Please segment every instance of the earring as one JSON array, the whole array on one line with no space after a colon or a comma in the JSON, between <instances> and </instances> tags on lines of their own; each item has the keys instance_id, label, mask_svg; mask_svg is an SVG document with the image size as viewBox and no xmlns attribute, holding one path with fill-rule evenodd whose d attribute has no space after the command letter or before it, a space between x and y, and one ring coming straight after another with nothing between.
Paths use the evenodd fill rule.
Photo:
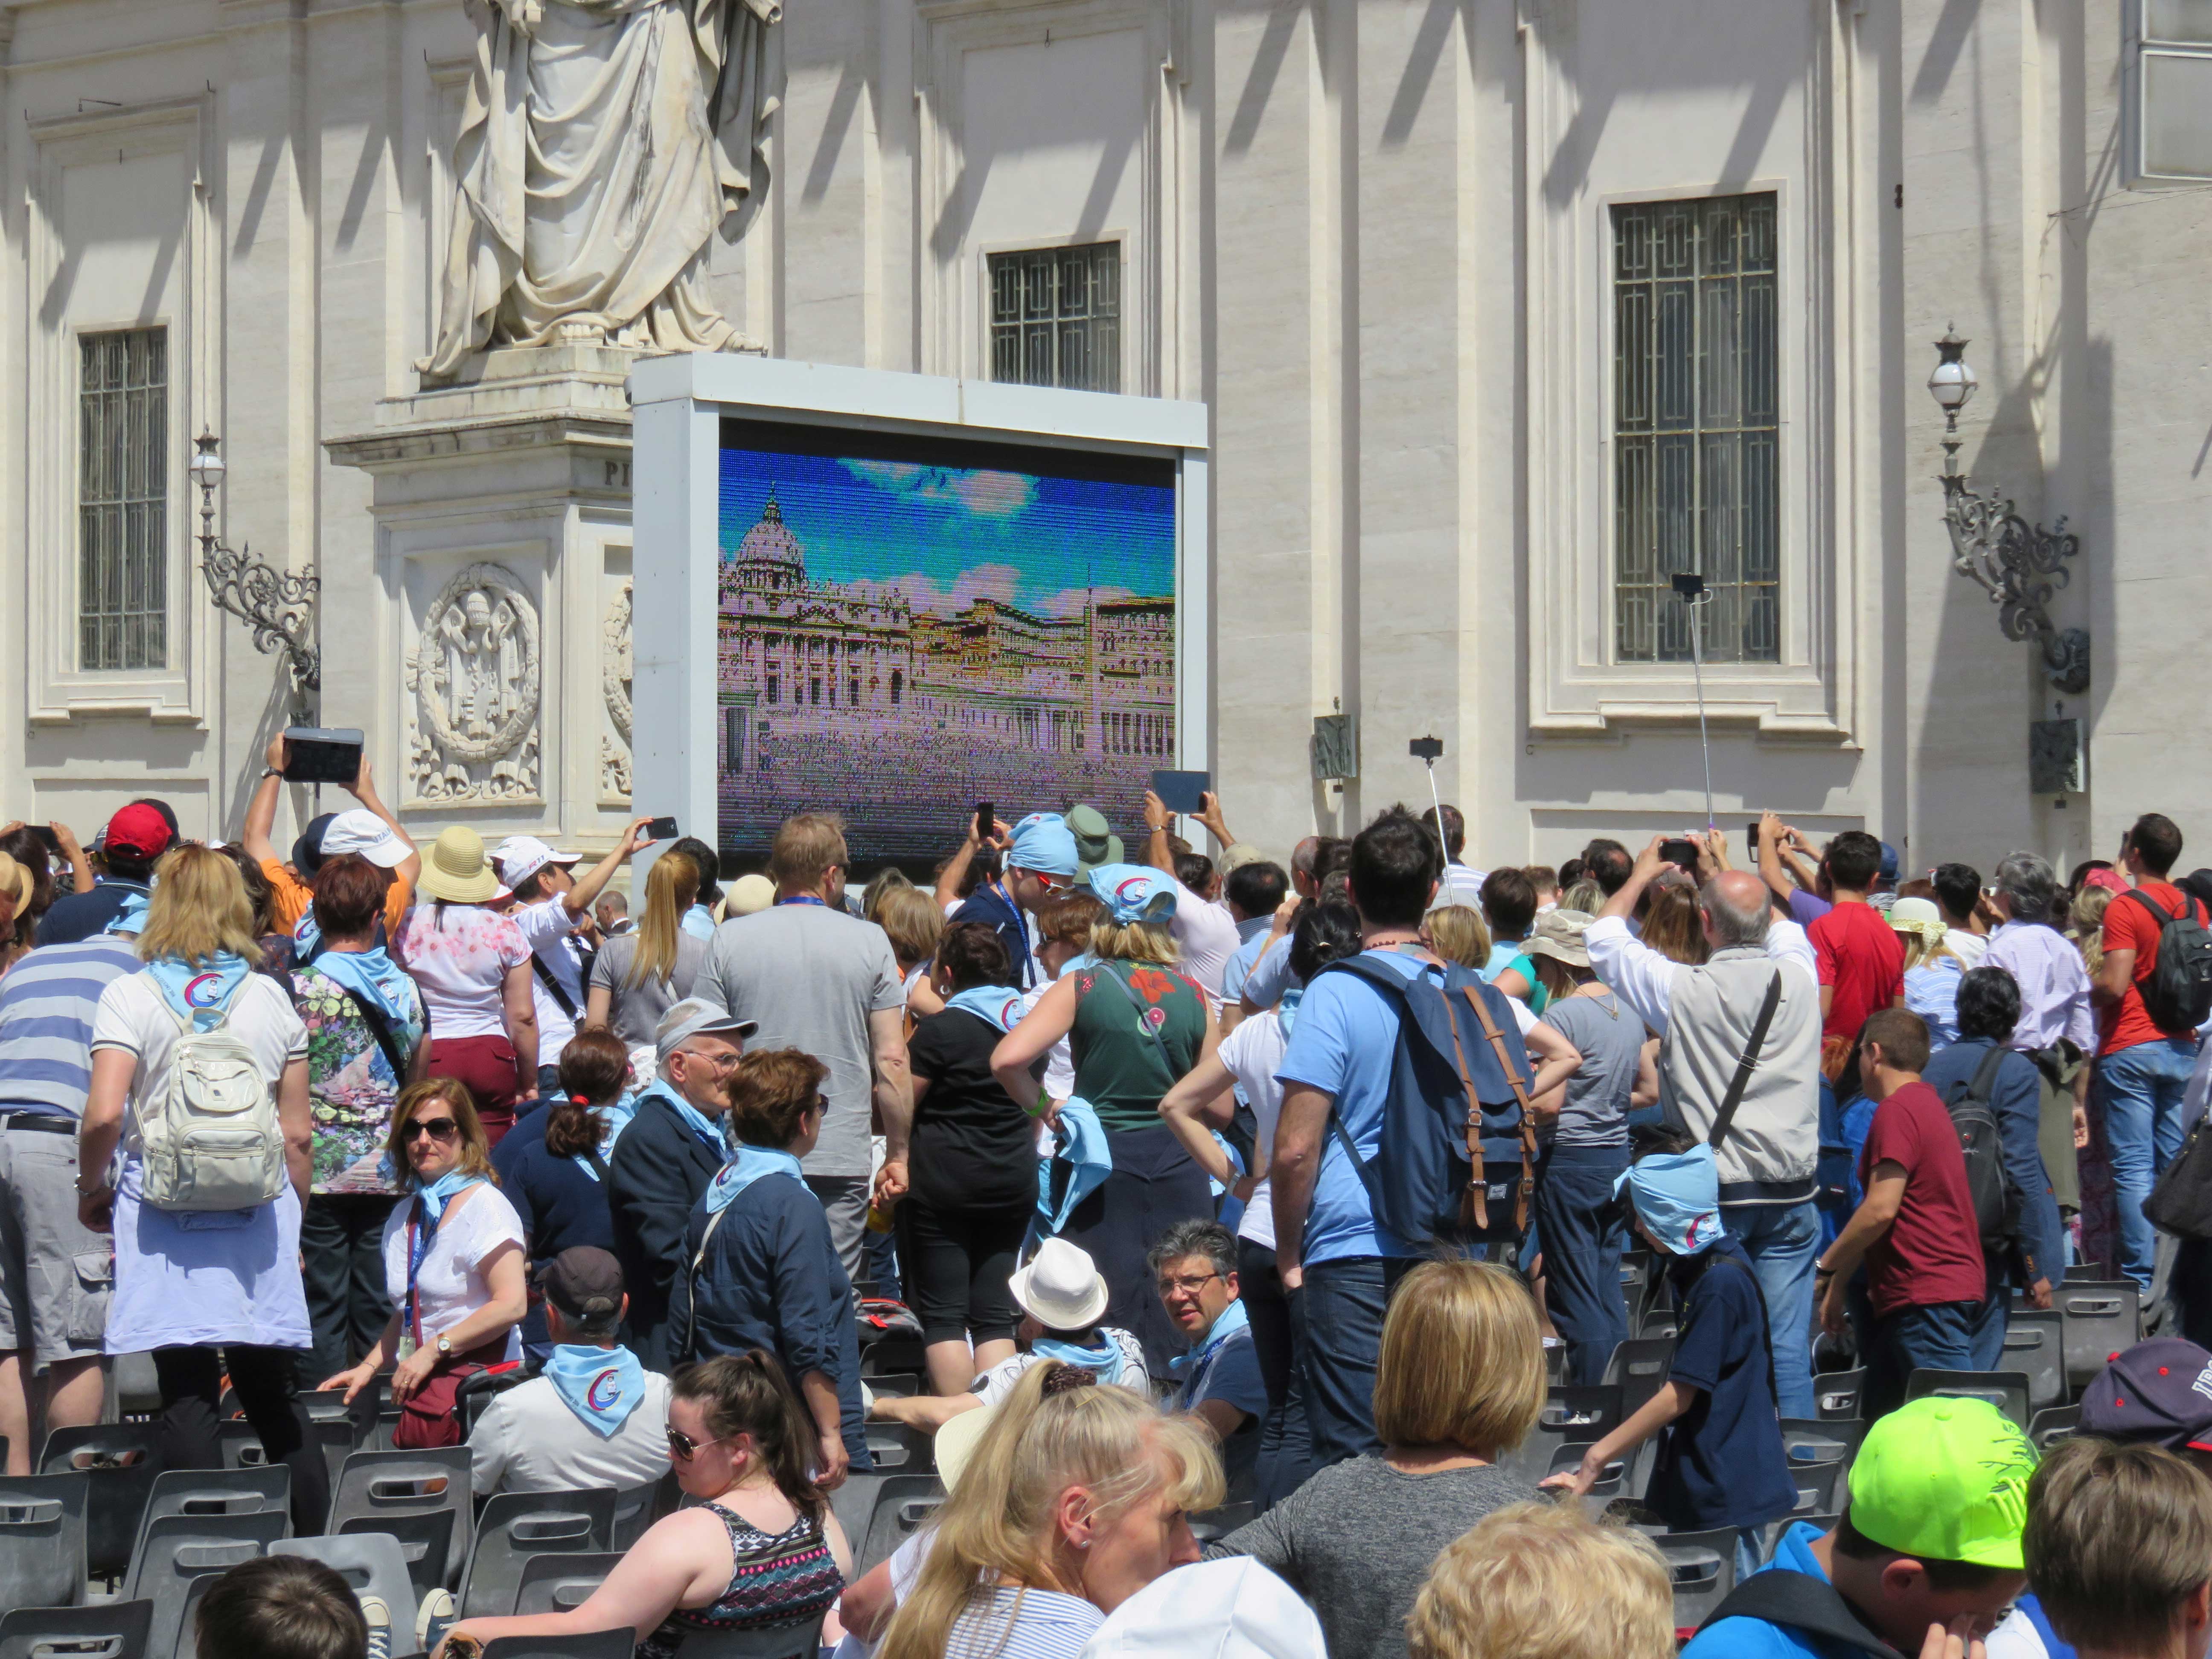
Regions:
<instances>
[{"instance_id":1,"label":"earring","mask_svg":"<svg viewBox=\"0 0 2212 1659\"><path fill-rule=\"evenodd\" d=\"M1091 1540L1086 1538L1076 1540L1077 1548L1086 1550L1091 1547Z\"/></svg>"}]
</instances>

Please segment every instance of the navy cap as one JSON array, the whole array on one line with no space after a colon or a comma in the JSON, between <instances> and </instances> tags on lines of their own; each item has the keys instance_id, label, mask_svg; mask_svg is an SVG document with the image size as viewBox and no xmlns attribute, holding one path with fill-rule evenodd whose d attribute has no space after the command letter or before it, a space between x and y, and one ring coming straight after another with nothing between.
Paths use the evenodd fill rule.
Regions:
<instances>
[{"instance_id":1,"label":"navy cap","mask_svg":"<svg viewBox=\"0 0 2212 1659\"><path fill-rule=\"evenodd\" d=\"M2126 1441L2154 1443L2172 1449L2212 1449L2212 1352L2179 1339L2157 1339L2139 1343L2113 1357L2081 1392L2079 1426L2083 1432Z\"/></svg>"},{"instance_id":2,"label":"navy cap","mask_svg":"<svg viewBox=\"0 0 2212 1659\"><path fill-rule=\"evenodd\" d=\"M1900 866L1899 856L1895 848L1884 840L1880 844L1881 856L1879 872L1881 878L1893 883L1899 876Z\"/></svg>"}]
</instances>

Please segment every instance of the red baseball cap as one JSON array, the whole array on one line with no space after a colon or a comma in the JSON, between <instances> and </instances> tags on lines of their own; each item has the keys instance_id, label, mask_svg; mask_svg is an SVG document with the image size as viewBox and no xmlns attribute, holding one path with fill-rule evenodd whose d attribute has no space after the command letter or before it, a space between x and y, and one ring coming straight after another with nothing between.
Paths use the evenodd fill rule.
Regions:
<instances>
[{"instance_id":1,"label":"red baseball cap","mask_svg":"<svg viewBox=\"0 0 2212 1659\"><path fill-rule=\"evenodd\" d=\"M122 808L108 821L104 842L106 848L147 861L156 858L169 848L173 836L168 823L154 806L137 801Z\"/></svg>"}]
</instances>

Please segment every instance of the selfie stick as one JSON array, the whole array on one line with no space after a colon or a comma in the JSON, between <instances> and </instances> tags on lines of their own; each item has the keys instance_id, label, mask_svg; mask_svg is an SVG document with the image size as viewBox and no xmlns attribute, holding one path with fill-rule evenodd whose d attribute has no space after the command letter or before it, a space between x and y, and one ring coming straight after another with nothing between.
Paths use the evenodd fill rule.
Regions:
<instances>
[{"instance_id":1,"label":"selfie stick","mask_svg":"<svg viewBox=\"0 0 2212 1659\"><path fill-rule=\"evenodd\" d=\"M1702 675L1699 608L1710 599L1701 575L1694 573L1677 573L1670 579L1674 592L1688 605L1692 635L1693 669L1698 710L1701 750L1703 753L1707 833L1714 829L1710 747Z\"/></svg>"},{"instance_id":2,"label":"selfie stick","mask_svg":"<svg viewBox=\"0 0 2212 1659\"><path fill-rule=\"evenodd\" d=\"M1443 750L1441 741L1431 738L1414 739L1409 745L1409 751L1423 759L1435 810L1437 830L1440 841L1443 833L1440 799L1434 775L1434 764Z\"/></svg>"}]
</instances>

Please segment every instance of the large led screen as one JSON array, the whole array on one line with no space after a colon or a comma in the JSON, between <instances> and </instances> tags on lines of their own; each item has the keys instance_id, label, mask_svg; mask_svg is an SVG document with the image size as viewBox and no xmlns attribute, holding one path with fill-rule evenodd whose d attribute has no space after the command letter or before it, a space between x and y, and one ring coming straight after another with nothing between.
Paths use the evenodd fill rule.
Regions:
<instances>
[{"instance_id":1,"label":"large led screen","mask_svg":"<svg viewBox=\"0 0 2212 1659\"><path fill-rule=\"evenodd\" d=\"M1060 448L900 438L794 424L723 422L719 486L717 662L720 846L742 860L763 855L781 818L800 809L833 809L843 814L854 862L932 862L954 848L979 799L993 802L1003 818L1090 802L1130 842L1151 771L1176 764L1176 507L1172 463Z\"/></svg>"}]
</instances>

